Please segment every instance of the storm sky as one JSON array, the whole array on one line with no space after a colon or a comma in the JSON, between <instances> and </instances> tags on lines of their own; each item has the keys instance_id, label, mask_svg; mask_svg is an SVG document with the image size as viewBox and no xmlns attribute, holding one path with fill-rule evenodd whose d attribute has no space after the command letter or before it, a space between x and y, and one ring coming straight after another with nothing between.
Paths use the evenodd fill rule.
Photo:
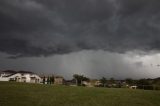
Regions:
<instances>
[{"instance_id":1,"label":"storm sky","mask_svg":"<svg viewBox=\"0 0 160 106\"><path fill-rule=\"evenodd\" d=\"M41 74L54 74L61 75L68 79L71 78L73 74L83 74L86 76L93 78L98 78L105 77L109 78L113 77L117 79L132 78L154 78L160 76L160 52L160 1L158 0L78 0L6 0L0 0L0 70L10 69L32 71Z\"/></svg>"}]
</instances>

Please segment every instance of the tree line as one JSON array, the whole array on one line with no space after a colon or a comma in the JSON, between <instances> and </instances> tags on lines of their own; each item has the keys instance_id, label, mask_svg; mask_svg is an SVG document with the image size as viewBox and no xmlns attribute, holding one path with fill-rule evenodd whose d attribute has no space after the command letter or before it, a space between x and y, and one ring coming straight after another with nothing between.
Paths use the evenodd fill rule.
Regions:
<instances>
[{"instance_id":1,"label":"tree line","mask_svg":"<svg viewBox=\"0 0 160 106\"><path fill-rule=\"evenodd\" d=\"M108 81L105 77L102 77L100 80L100 81L102 85L99 86L106 87L115 87L120 88L124 87L137 86L137 89L153 90L160 90L160 78L150 79L144 79L146 78L142 79L134 80L130 78L128 78L124 80L114 80L114 78L110 78Z\"/></svg>"},{"instance_id":2,"label":"tree line","mask_svg":"<svg viewBox=\"0 0 160 106\"><path fill-rule=\"evenodd\" d=\"M116 80L113 78L108 79L104 77L103 76L100 80L99 78L100 84L96 86L98 87L107 87L112 88L110 87L114 88L112 87L117 88L121 88L133 86L137 86L138 90L139 89L154 90L152 89L156 90L160 90L160 78L150 79L140 79L136 80L129 78L127 78L123 80ZM76 80L76 84L79 86L83 86L82 82L84 81L88 81L88 82L91 80L83 75L81 75L75 74L74 76L73 74L73 78Z\"/></svg>"},{"instance_id":3,"label":"tree line","mask_svg":"<svg viewBox=\"0 0 160 106\"><path fill-rule=\"evenodd\" d=\"M116 88L123 88L133 86L137 86L138 89L143 89L150 90L154 89L156 90L160 90L160 78L150 79L142 79L136 80L129 78L124 79L126 80L115 80L114 78L110 78L108 79L104 77L101 77L103 78L96 80L99 81L100 84L99 85L95 85L95 87L101 87ZM83 82L86 81L86 82L90 82L91 80L91 79L83 75L75 74L73 75L73 79L71 79L75 81L75 85L80 86L84 86ZM45 76L41 79L43 80L43 84L54 84L54 76L50 76L46 77Z\"/></svg>"}]
</instances>

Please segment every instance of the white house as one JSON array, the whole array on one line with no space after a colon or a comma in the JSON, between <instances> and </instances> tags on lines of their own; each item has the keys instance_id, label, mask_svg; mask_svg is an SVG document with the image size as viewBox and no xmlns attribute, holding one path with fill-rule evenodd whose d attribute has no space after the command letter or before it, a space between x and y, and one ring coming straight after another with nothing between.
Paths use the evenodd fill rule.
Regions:
<instances>
[{"instance_id":1,"label":"white house","mask_svg":"<svg viewBox=\"0 0 160 106\"><path fill-rule=\"evenodd\" d=\"M15 72L17 71L5 70L7 71L2 71L2 73L0 75L0 81L13 81L20 82L35 83L40 83L42 80L38 75L31 72L21 71Z\"/></svg>"}]
</instances>

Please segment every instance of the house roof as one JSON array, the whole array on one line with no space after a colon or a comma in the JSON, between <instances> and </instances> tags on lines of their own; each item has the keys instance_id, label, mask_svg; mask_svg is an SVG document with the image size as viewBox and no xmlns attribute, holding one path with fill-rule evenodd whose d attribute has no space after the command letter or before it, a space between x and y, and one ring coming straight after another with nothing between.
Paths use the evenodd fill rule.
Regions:
<instances>
[{"instance_id":1,"label":"house roof","mask_svg":"<svg viewBox=\"0 0 160 106\"><path fill-rule=\"evenodd\" d=\"M17 73L18 73L27 74L25 73L33 74L33 72L27 71L17 71Z\"/></svg>"},{"instance_id":2,"label":"house roof","mask_svg":"<svg viewBox=\"0 0 160 106\"><path fill-rule=\"evenodd\" d=\"M33 72L27 71L20 71L8 70L4 70L6 71L2 71L1 73L5 73L10 74L3 77L9 77L13 75L18 73L23 74L35 74Z\"/></svg>"},{"instance_id":3,"label":"house roof","mask_svg":"<svg viewBox=\"0 0 160 106\"><path fill-rule=\"evenodd\" d=\"M61 76L55 76L55 78L62 78L63 80L63 77Z\"/></svg>"},{"instance_id":4,"label":"house roof","mask_svg":"<svg viewBox=\"0 0 160 106\"><path fill-rule=\"evenodd\" d=\"M18 71L10 70L6 70L1 72L14 74L19 73L28 73L33 74L33 72L27 71Z\"/></svg>"},{"instance_id":5,"label":"house roof","mask_svg":"<svg viewBox=\"0 0 160 106\"><path fill-rule=\"evenodd\" d=\"M17 72L13 70L6 70L1 72L10 73L14 73L12 74L17 73Z\"/></svg>"},{"instance_id":6,"label":"house roof","mask_svg":"<svg viewBox=\"0 0 160 106\"><path fill-rule=\"evenodd\" d=\"M14 74L11 74L3 77L9 77L16 74L15 72Z\"/></svg>"}]
</instances>

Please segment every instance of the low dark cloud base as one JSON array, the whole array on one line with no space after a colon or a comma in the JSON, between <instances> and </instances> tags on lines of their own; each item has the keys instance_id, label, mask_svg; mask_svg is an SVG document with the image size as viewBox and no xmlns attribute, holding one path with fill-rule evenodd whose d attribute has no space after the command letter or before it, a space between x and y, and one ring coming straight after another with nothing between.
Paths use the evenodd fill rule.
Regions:
<instances>
[{"instance_id":1,"label":"low dark cloud base","mask_svg":"<svg viewBox=\"0 0 160 106\"><path fill-rule=\"evenodd\" d=\"M63 54L83 50L104 50L114 52L123 52L135 50L149 51L154 50L160 50L160 11L160 1L158 0L96 0L83 0L79 1L71 0L50 0L46 1L42 0L17 0L13 1L7 0L1 0L0 3L0 51L12 55L11 58L21 57L40 56L47 56L57 54Z\"/></svg>"}]
</instances>

